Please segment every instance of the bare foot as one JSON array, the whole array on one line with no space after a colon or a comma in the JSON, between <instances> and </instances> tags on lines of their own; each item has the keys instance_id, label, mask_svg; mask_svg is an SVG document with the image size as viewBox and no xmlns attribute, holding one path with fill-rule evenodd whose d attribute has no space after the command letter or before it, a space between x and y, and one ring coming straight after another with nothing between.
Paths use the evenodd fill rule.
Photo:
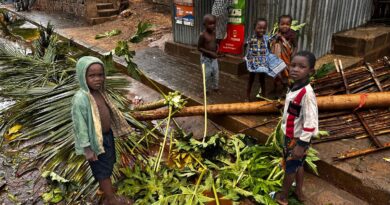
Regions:
<instances>
[{"instance_id":1,"label":"bare foot","mask_svg":"<svg viewBox=\"0 0 390 205\"><path fill-rule=\"evenodd\" d=\"M132 205L133 203L133 201L122 196L116 196L111 199L105 199L103 203L103 205Z\"/></svg>"},{"instance_id":2,"label":"bare foot","mask_svg":"<svg viewBox=\"0 0 390 205\"><path fill-rule=\"evenodd\" d=\"M288 201L287 199L282 197L280 193L277 193L275 196L275 200L278 204L283 205L288 205Z\"/></svg>"},{"instance_id":3,"label":"bare foot","mask_svg":"<svg viewBox=\"0 0 390 205\"><path fill-rule=\"evenodd\" d=\"M296 191L293 192L293 193L298 200L298 201L303 202L307 201L306 200L306 197L305 196L302 192Z\"/></svg>"}]
</instances>

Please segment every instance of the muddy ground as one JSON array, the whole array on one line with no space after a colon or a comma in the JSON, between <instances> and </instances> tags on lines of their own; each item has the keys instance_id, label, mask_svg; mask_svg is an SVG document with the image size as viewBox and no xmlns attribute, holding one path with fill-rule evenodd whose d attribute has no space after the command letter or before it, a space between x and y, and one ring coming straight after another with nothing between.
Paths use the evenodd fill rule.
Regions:
<instances>
[{"instance_id":1,"label":"muddy ground","mask_svg":"<svg viewBox=\"0 0 390 205\"><path fill-rule=\"evenodd\" d=\"M83 25L78 27L64 28L63 31L70 36L75 36L79 39L90 45L96 45L108 51L115 48L116 42L121 40L128 39L137 31L137 25L140 21L152 23L153 25L154 34L138 44L130 44L129 46L133 49L138 49L147 47L149 43L160 39L165 35L171 33L172 28L171 23L170 8L163 5L157 5L144 0L132 0L128 10L131 14L130 17L123 17L119 16L116 20L107 22L100 24L91 26ZM121 30L122 34L113 37L96 40L94 36L114 29L118 29Z\"/></svg>"}]
</instances>

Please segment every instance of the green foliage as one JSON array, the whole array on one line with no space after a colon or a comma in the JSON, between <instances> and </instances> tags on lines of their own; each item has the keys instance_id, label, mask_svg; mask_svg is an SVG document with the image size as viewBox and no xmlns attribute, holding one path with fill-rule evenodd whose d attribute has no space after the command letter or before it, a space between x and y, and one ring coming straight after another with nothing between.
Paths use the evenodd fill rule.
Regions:
<instances>
[{"instance_id":1,"label":"green foliage","mask_svg":"<svg viewBox=\"0 0 390 205\"><path fill-rule=\"evenodd\" d=\"M313 76L314 79L319 79L324 77L330 73L335 70L335 65L332 63L326 63L328 64L324 64L317 70L316 70L315 74Z\"/></svg>"},{"instance_id":2,"label":"green foliage","mask_svg":"<svg viewBox=\"0 0 390 205\"><path fill-rule=\"evenodd\" d=\"M97 34L95 37L95 39L98 39L107 38L121 34L121 30L117 29L113 29L113 30L105 32L106 33L101 34Z\"/></svg>"},{"instance_id":3,"label":"green foliage","mask_svg":"<svg viewBox=\"0 0 390 205\"><path fill-rule=\"evenodd\" d=\"M132 77L136 79L140 79L140 70L139 72L137 65L131 60L133 59L135 55L135 51L130 51L128 45L126 41L118 41L117 44L116 48L114 50L114 54L118 56L119 57L124 57L125 60L127 64L127 74Z\"/></svg>"},{"instance_id":4,"label":"green foliage","mask_svg":"<svg viewBox=\"0 0 390 205\"><path fill-rule=\"evenodd\" d=\"M143 22L141 20L138 24L136 33L131 37L129 41L132 43L138 43L140 42L145 38L151 35L153 32L154 31L150 30L153 26L153 25L147 22Z\"/></svg>"},{"instance_id":5,"label":"green foliage","mask_svg":"<svg viewBox=\"0 0 390 205\"><path fill-rule=\"evenodd\" d=\"M120 169L126 178L119 183L118 189L118 193L132 198L136 199L135 204L139 204L146 205L151 204L155 202L161 197L168 193L176 193L179 189L180 185L180 181L174 176L174 172L170 171L164 166L162 166L159 172L155 172L152 168L154 164L155 158L151 158L146 162L140 160L132 169L128 167Z\"/></svg>"},{"instance_id":6,"label":"green foliage","mask_svg":"<svg viewBox=\"0 0 390 205\"><path fill-rule=\"evenodd\" d=\"M305 23L298 24L298 21L297 20L293 20L292 22L291 29L295 31L299 31L299 30L303 29L303 27L307 24Z\"/></svg>"},{"instance_id":7,"label":"green foliage","mask_svg":"<svg viewBox=\"0 0 390 205\"><path fill-rule=\"evenodd\" d=\"M291 29L294 31L298 32L302 30L306 24L307 23L303 23L299 24L300 23L296 20L293 20L291 25ZM279 25L277 21L273 26L273 28L271 32L271 36L272 35L276 34L279 30Z\"/></svg>"},{"instance_id":8,"label":"green foliage","mask_svg":"<svg viewBox=\"0 0 390 205\"><path fill-rule=\"evenodd\" d=\"M280 165L282 160L281 145L283 144L281 135L280 122L278 127L270 137L267 145L253 145L251 138L243 135L228 135L222 132L206 137L204 143L193 138L192 134L187 134L182 130L176 130L174 134L172 147L166 160L166 165L162 164L160 172L153 172L151 166L154 162L155 158L151 158L147 167L141 163L137 163L133 169L128 168L126 177L118 191L126 196L137 198L136 204L154 203L155 204L203 204L207 201L211 201L216 199L215 195L222 195L224 199L229 199L237 203L245 198L260 204L276 204L268 194L281 188L284 171ZM307 158L308 165L315 169L314 161L318 160L315 150L310 149ZM157 181L167 181L180 182L175 190L166 183L161 184ZM154 184L153 190L145 184ZM214 193L214 199L210 198L210 193ZM156 180L156 175L161 177ZM151 190L155 195L149 193ZM142 179L143 183L138 179Z\"/></svg>"},{"instance_id":9,"label":"green foliage","mask_svg":"<svg viewBox=\"0 0 390 205\"><path fill-rule=\"evenodd\" d=\"M54 33L54 25L51 24L50 21L49 21L46 27L40 26L38 29L40 34L38 39L33 42L33 48L34 54L36 58L43 57L45 56L45 53L46 51L53 52L52 50L48 50L48 46L49 47L51 43L55 43L57 42L52 42L52 36Z\"/></svg>"},{"instance_id":10,"label":"green foliage","mask_svg":"<svg viewBox=\"0 0 390 205\"><path fill-rule=\"evenodd\" d=\"M47 179L50 189L50 190L42 194L42 198L45 203L55 204L60 202L61 201L66 197L66 193L74 190L74 186L70 183L70 181L64 178L53 172L48 171L44 171L41 176Z\"/></svg>"}]
</instances>

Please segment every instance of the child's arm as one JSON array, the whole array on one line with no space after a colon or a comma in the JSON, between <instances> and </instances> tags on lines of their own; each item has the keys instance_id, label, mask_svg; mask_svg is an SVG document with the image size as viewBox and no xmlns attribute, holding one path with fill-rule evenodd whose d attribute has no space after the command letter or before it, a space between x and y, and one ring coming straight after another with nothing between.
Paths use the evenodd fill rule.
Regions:
<instances>
[{"instance_id":1,"label":"child's arm","mask_svg":"<svg viewBox=\"0 0 390 205\"><path fill-rule=\"evenodd\" d=\"M312 137L316 134L318 127L318 111L316 99L315 94L312 92L307 92L304 97L302 107L303 111L302 109L303 120L304 120L302 133L297 142L296 150L294 147L294 150L293 155L294 155L298 158L302 158L305 150L304 148L309 145L310 142Z\"/></svg>"},{"instance_id":2,"label":"child's arm","mask_svg":"<svg viewBox=\"0 0 390 205\"><path fill-rule=\"evenodd\" d=\"M205 43L205 38L202 33L199 37L198 44L198 50L202 53L206 54L211 57L216 58L218 57L217 53L212 51L208 50L204 47Z\"/></svg>"},{"instance_id":3,"label":"child's arm","mask_svg":"<svg viewBox=\"0 0 390 205\"><path fill-rule=\"evenodd\" d=\"M86 110L83 105L74 101L73 103L72 110L72 117L75 133L76 142L79 147L83 148L85 157L86 157L86 160L90 161L94 161L98 159L96 155L90 147L90 142L88 134L88 127L86 121L85 116L87 116Z\"/></svg>"}]
</instances>

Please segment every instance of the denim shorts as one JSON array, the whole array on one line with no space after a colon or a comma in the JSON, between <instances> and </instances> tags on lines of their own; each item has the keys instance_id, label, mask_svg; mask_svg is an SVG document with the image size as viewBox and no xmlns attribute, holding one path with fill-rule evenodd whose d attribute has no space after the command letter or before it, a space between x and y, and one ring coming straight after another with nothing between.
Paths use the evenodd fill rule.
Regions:
<instances>
[{"instance_id":1,"label":"denim shorts","mask_svg":"<svg viewBox=\"0 0 390 205\"><path fill-rule=\"evenodd\" d=\"M110 129L110 132L106 134L103 134L103 144L105 152L105 153L98 155L98 160L94 161L89 161L89 164L91 168L93 175L94 176L96 180L100 181L111 177L113 170L114 165L116 161L115 143L112 131Z\"/></svg>"},{"instance_id":2,"label":"denim shorts","mask_svg":"<svg viewBox=\"0 0 390 205\"><path fill-rule=\"evenodd\" d=\"M306 157L306 152L309 148L310 144L304 147L305 151L305 152L304 156L300 159L296 159L292 158L292 152L295 146L297 146L297 142L298 140L299 139L295 138L292 139L286 136L285 137L285 142L283 152L284 153L285 169L286 174L296 173L298 170L298 168L302 167L305 161Z\"/></svg>"}]
</instances>

